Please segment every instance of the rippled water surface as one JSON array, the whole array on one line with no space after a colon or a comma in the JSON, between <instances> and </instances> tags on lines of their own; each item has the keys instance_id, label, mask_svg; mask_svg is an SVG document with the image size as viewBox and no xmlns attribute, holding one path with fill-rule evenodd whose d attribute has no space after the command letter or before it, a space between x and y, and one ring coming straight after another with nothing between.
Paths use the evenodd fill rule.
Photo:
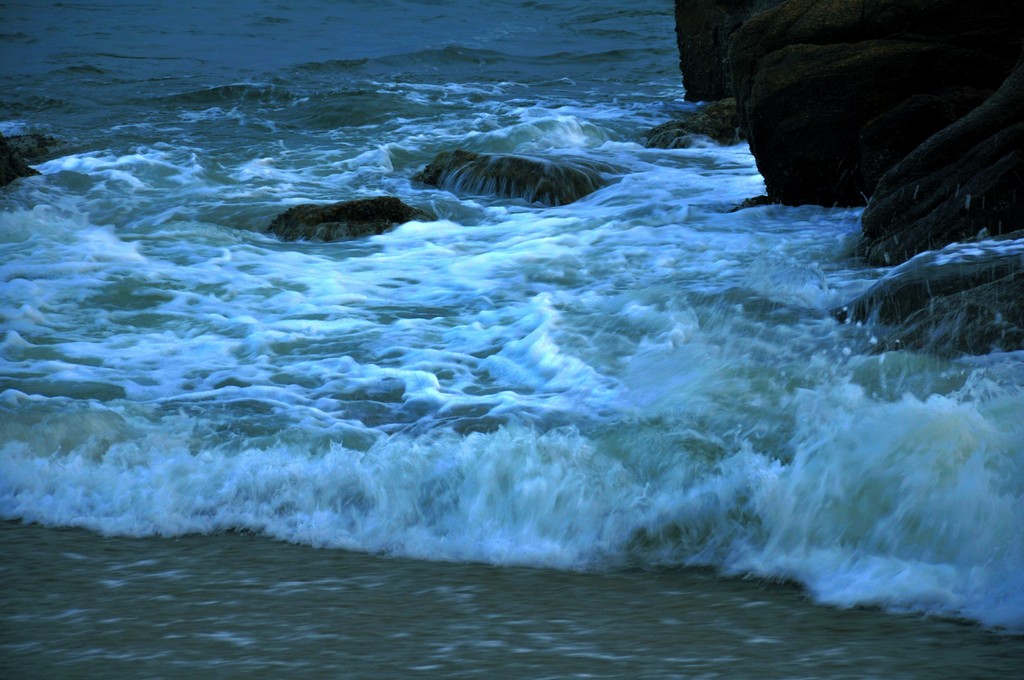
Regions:
<instances>
[{"instance_id":1,"label":"rippled water surface","mask_svg":"<svg viewBox=\"0 0 1024 680\"><path fill-rule=\"evenodd\" d=\"M746 145L645 150L642 132L693 106L681 101L671 3L394 2L246 3L24 3L3 6L0 131L51 133L60 142L37 176L9 185L0 196L0 504L6 580L0 658L20 675L185 675L217 669L266 676L344 668L363 674L511 672L523 676L833 676L996 675L1021 667L1024 624L1024 366L1019 352L950 360L907 352L875 352L873 329L837 325L827 313L885 275L848 257L859 212L775 206L730 211L764 187ZM427 187L411 179L437 152L456 148L598 164L609 183L580 201L556 207ZM273 217L294 204L394 195L434 216L364 240L339 243L281 242L263 232Z\"/></svg>"},{"instance_id":2,"label":"rippled water surface","mask_svg":"<svg viewBox=\"0 0 1024 680\"><path fill-rule=\"evenodd\" d=\"M809 606L797 587L719 578L707 570L618 571L599 574L388 559L341 551L320 551L238 535L153 540L98 538L78 531L56 531L0 525L0 546L14 558L5 561L7 627L3 648L9 677L76 677L84 675L147 677L243 676L248 677L433 677L439 676L525 677L848 677L1016 677L1024 650L1021 639L993 635L964 624L862 609L842 610ZM57 578L40 579L43 572L60 573Z\"/></svg>"}]
</instances>

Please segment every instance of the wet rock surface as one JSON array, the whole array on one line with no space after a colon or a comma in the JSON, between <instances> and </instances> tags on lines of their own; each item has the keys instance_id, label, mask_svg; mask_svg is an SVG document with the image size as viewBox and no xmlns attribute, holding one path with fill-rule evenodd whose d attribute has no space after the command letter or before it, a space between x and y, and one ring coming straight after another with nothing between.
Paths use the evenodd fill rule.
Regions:
<instances>
[{"instance_id":1,"label":"wet rock surface","mask_svg":"<svg viewBox=\"0 0 1024 680\"><path fill-rule=\"evenodd\" d=\"M750 19L732 36L729 53L732 80L742 122L772 199L790 205L811 204L853 206L864 204L881 174L931 132L940 129L1002 83L1015 63L1022 35L1009 3L985 0L969 5L953 0L789 0ZM904 142L877 148L886 131L910 124L915 128Z\"/></svg>"},{"instance_id":2,"label":"wet rock surface","mask_svg":"<svg viewBox=\"0 0 1024 680\"><path fill-rule=\"evenodd\" d=\"M670 121L657 126L646 133L645 146L649 148L686 148L710 141L719 144L725 145L738 143L742 138L735 98L728 98L723 100L710 103L682 119Z\"/></svg>"},{"instance_id":3,"label":"wet rock surface","mask_svg":"<svg viewBox=\"0 0 1024 680\"><path fill-rule=\"evenodd\" d=\"M1024 61L1023 57L1013 72L994 95L963 118L932 136L882 177L862 220L868 260L875 264L897 264L920 252L974 237L981 232L998 235L1024 228Z\"/></svg>"},{"instance_id":4,"label":"wet rock surface","mask_svg":"<svg viewBox=\"0 0 1024 680\"><path fill-rule=\"evenodd\" d=\"M7 138L0 134L0 187L5 186L17 179L40 174L28 165L15 145L10 144Z\"/></svg>"},{"instance_id":5,"label":"wet rock surface","mask_svg":"<svg viewBox=\"0 0 1024 680\"><path fill-rule=\"evenodd\" d=\"M783 0L679 0L675 4L676 30L682 76L686 100L695 102L721 100L732 96L732 87L728 56L729 43L733 33L748 19L755 14L780 4Z\"/></svg>"},{"instance_id":6,"label":"wet rock surface","mask_svg":"<svg viewBox=\"0 0 1024 680\"><path fill-rule=\"evenodd\" d=\"M302 240L327 241L345 240L384 233L396 226L410 221L433 219L427 212L409 206L397 198L385 196L324 205L316 204L303 204L292 207L276 217L269 226L268 232L286 241Z\"/></svg>"},{"instance_id":7,"label":"wet rock surface","mask_svg":"<svg viewBox=\"0 0 1024 680\"><path fill-rule=\"evenodd\" d=\"M879 350L912 349L945 356L1019 350L1024 349L1024 305L1019 304L1024 297L1024 231L1013 234L1016 238L957 244L948 248L919 255L896 269L861 296L833 313L840 322L868 324L870 333L877 336Z\"/></svg>"},{"instance_id":8,"label":"wet rock surface","mask_svg":"<svg viewBox=\"0 0 1024 680\"><path fill-rule=\"evenodd\" d=\"M38 163L48 160L54 156L54 151L64 143L56 137L39 133L26 133L28 134L12 135L7 138L7 144L28 163Z\"/></svg>"},{"instance_id":9,"label":"wet rock surface","mask_svg":"<svg viewBox=\"0 0 1024 680\"><path fill-rule=\"evenodd\" d=\"M571 203L606 185L613 168L592 162L553 160L519 155L493 154L479 154L462 149L449 152L440 152L421 172L414 176L413 180L462 194L488 194L512 198L522 198L529 202L538 202L553 206Z\"/></svg>"},{"instance_id":10,"label":"wet rock surface","mask_svg":"<svg viewBox=\"0 0 1024 680\"><path fill-rule=\"evenodd\" d=\"M878 349L904 348L944 355L973 354L1024 348L1022 260L1014 245L982 246L969 242L1024 230L1024 75L1019 7L1001 0L983 0L969 4L953 0L787 0L759 10L754 3L677 0L676 9L684 83L700 83L700 91L736 97L740 128L747 136L771 201L791 205L866 206L862 221L864 239L858 253L876 266L902 265L870 290L836 313L837 318L869 324L879 335ZM723 57L721 38L730 35ZM725 66L726 78L715 69Z\"/></svg>"}]
</instances>

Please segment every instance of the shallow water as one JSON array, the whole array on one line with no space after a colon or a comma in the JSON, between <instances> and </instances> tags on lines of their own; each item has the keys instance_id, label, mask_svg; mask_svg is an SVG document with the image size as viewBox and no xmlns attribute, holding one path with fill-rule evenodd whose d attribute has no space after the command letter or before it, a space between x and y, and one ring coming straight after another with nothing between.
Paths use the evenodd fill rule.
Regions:
<instances>
[{"instance_id":1,"label":"shallow water","mask_svg":"<svg viewBox=\"0 0 1024 680\"><path fill-rule=\"evenodd\" d=\"M973 677L1015 677L1024 659L1024 640L985 632L967 624L862 609L842 610L810 606L797 587L721 578L706 570L622 570L597 574L407 560L273 543L253 536L229 535L162 540L101 538L76 530L51 530L0 524L0 544L9 556L1 571L7 587L1 667L9 677L79 677L83 676L188 677L203 675L258 677L431 677L442 676L565 677L826 677L830 678Z\"/></svg>"},{"instance_id":2,"label":"shallow water","mask_svg":"<svg viewBox=\"0 0 1024 680\"><path fill-rule=\"evenodd\" d=\"M293 10L273 2L226 3L191 13L156 3L36 4L5 8L0 130L49 132L61 138L56 157L36 166L43 174L5 187L0 214L0 516L53 529L7 524L3 532L19 564L40 560L53 540L61 553L150 552L160 561L189 561L188 550L229 551L240 574L262 560L349 564L359 573L391 570L449 584L465 577L501 605L491 579L526 578L542 603L573 587L657 599L665 578L728 608L733 588L782 593L767 618L866 622L858 638L890 663L931 664L926 646L902 659L886 639L888 625L989 641L1012 658L1024 624L1024 363L1019 352L950 360L908 352L873 353L874 329L837 325L827 313L886 274L849 258L860 212L774 206L728 212L764 187L745 145L650 151L638 143L646 129L691 106L681 101L670 4L395 2L325 2ZM411 179L438 152L455 148L579 161L613 168L607 187L558 208L423 186ZM391 194L438 217L348 243L282 243L262 231L287 206ZM106 563L88 558L77 583L102 581ZM712 575L752 577L797 584L797 591ZM13 649L39 663L46 639ZM836 661L835 673L864 661L860 649ZM25 588L69 587L59 579ZM937 623L922 614L971 624Z\"/></svg>"}]
</instances>

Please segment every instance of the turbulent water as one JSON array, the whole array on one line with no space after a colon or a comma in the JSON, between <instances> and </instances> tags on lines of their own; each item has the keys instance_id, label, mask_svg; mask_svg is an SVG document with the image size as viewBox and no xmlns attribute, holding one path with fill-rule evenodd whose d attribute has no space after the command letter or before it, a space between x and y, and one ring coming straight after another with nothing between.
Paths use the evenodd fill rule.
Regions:
<instances>
[{"instance_id":1,"label":"turbulent water","mask_svg":"<svg viewBox=\"0 0 1024 680\"><path fill-rule=\"evenodd\" d=\"M56 155L0 195L0 517L50 527L81 527L109 537L146 538L153 554L175 550L168 537L211 535L215 545L242 531L296 544L428 561L546 568L530 578L557 591L564 573L616 574L698 568L796 583L819 605L863 606L972 621L1009 645L1024 628L1024 363L1021 352L948 360L911 352L873 352L873 330L835 324L826 311L860 293L886 272L861 266L848 255L859 226L859 211L772 206L729 212L764 187L746 145L650 151L639 142L645 130L692 106L681 102L670 2L319 1L294 7L271 1L176 4L149 2L3 4L0 132L46 132L61 139ZM596 163L616 169L611 183L575 203L554 207L486 195L458 195L411 180L437 152L457 148ZM263 233L272 218L294 204L394 195L437 216L372 238L342 243L284 243ZM35 528L10 525L8 550L40 544ZM263 539L271 551L294 548Z\"/></svg>"}]
</instances>

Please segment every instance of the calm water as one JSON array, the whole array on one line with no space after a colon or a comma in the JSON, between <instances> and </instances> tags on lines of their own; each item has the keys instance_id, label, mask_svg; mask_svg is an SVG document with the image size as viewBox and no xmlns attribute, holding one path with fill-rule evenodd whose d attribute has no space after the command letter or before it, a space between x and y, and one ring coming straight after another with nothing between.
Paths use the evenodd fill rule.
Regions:
<instances>
[{"instance_id":1,"label":"calm water","mask_svg":"<svg viewBox=\"0 0 1024 680\"><path fill-rule=\"evenodd\" d=\"M0 597L0 669L15 677L79 676L512 674L522 676L1010 676L1024 666L1024 357L1021 352L945 361L908 352L872 353L872 330L837 326L826 314L886 273L861 267L845 255L858 229L858 211L773 207L728 211L764 188L746 146L648 150L639 143L644 130L691 106L681 101L670 2L395 2L243 3L2 3L0 132L49 132L63 140L56 157L0 194L0 502L4 592ZM457 148L598 161L616 169L611 184L575 204L555 208L425 187L410 180L438 151ZM261 232L287 206L392 194L437 216L358 243L281 243Z\"/></svg>"}]
</instances>

